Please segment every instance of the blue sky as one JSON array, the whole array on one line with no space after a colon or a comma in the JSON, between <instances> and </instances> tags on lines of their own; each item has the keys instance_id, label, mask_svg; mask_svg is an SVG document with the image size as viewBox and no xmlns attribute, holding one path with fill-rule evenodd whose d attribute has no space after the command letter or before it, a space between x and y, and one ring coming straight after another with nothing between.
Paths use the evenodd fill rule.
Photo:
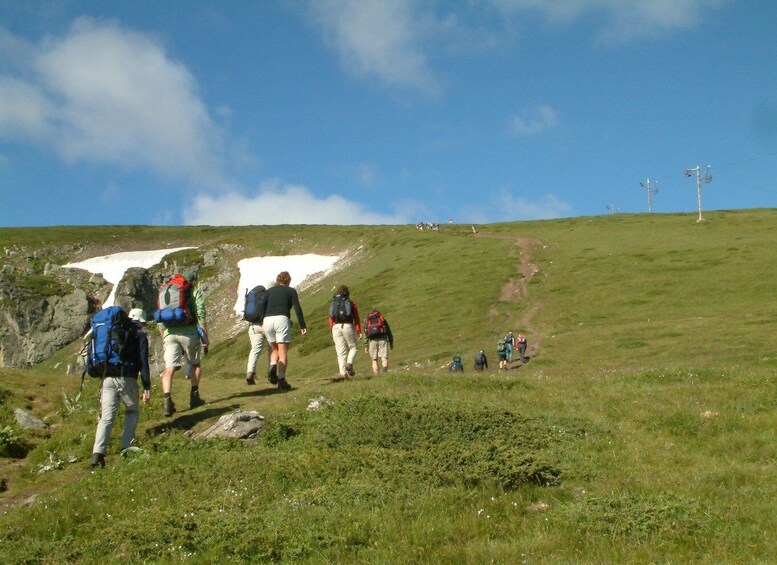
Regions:
<instances>
[{"instance_id":1,"label":"blue sky","mask_svg":"<svg viewBox=\"0 0 777 565\"><path fill-rule=\"evenodd\" d=\"M452 221L464 224L607 214L609 205L621 213L647 213L646 179L659 188L652 201L654 213L685 212L696 218L696 180L683 175L686 168L711 166L712 183L703 185L703 210L774 207L777 202L777 2L770 0L464 0L181 1L0 0L0 226L108 224L384 224Z\"/></svg>"}]
</instances>

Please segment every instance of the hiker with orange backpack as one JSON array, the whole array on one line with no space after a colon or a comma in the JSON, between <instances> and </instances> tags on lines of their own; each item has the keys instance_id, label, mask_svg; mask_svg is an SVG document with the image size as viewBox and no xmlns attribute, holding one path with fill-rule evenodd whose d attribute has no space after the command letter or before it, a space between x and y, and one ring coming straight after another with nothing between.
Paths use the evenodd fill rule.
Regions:
<instances>
[{"instance_id":1,"label":"hiker with orange backpack","mask_svg":"<svg viewBox=\"0 0 777 565\"><path fill-rule=\"evenodd\" d=\"M164 416L169 417L177 411L172 398L172 388L173 376L186 362L192 369L190 380L191 385L190 398L190 410L206 404L199 394L199 385L201 377L201 369L200 365L203 348L209 345L207 334L205 301L198 283L198 273L192 269L181 274L176 274L163 284L159 292L158 307L154 314L163 341L165 368L162 378L162 385L164 409Z\"/></svg>"}]
</instances>

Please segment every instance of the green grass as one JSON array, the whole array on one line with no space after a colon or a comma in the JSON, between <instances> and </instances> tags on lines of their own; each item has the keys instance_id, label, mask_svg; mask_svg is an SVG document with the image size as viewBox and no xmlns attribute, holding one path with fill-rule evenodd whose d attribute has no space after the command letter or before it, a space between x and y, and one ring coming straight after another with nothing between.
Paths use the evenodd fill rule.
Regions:
<instances>
[{"instance_id":1,"label":"green grass","mask_svg":"<svg viewBox=\"0 0 777 565\"><path fill-rule=\"evenodd\" d=\"M143 408L138 437L144 451L118 457L119 417L105 471L87 470L97 412L97 383L90 379L77 400L78 380L53 367L74 354L66 351L28 371L0 370L0 427L9 423L12 405L22 405L51 424L48 431L24 435L32 449L24 459L0 458L7 491L0 494L0 558L4 562L179 562L442 563L657 562L708 563L771 562L777 551L774 431L777 427L775 385L777 300L771 275L777 249L771 242L777 210L710 213L700 226L691 215L624 215L481 226L478 238L459 226L444 226L440 233L418 232L409 227L104 228L123 239L121 251L160 245L241 246L234 259L268 253L352 253L356 259L344 270L301 294L310 333L293 339L290 376L296 390L280 395L263 383L249 390L242 380L249 339L243 334L214 343L204 363L203 395L210 404L164 420L156 378L151 405ZM397 340L386 377L368 378L369 362L360 350L355 380L333 384L336 362L325 313L334 285L347 283L362 315L376 307L386 314ZM524 329L537 352L528 364L514 371L476 374L469 370L475 351L485 348L494 367L496 340L509 329ZM205 430L219 415L238 409L258 409L268 424L257 442L192 440L188 432ZM503 285L520 279L518 237L538 240L530 259L540 269L528 282L529 301L511 302L500 299ZM94 228L50 228L46 230L0 230L14 245L32 245L54 234L63 241L90 242ZM452 376L445 368L452 354L462 354L467 372ZM306 410L310 398L327 399L321 411ZM183 400L187 384L177 376L173 393ZM62 468L41 473L55 461Z\"/></svg>"}]
</instances>

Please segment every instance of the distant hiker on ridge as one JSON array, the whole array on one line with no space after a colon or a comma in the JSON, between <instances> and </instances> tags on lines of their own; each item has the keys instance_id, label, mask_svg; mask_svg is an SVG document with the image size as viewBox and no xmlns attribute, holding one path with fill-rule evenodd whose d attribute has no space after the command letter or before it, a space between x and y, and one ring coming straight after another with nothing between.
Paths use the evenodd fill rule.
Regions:
<instances>
[{"instance_id":1,"label":"distant hiker on ridge","mask_svg":"<svg viewBox=\"0 0 777 565\"><path fill-rule=\"evenodd\" d=\"M518 346L521 364L526 362L526 358L527 342L525 334L519 333L516 339Z\"/></svg>"},{"instance_id":2,"label":"distant hiker on ridge","mask_svg":"<svg viewBox=\"0 0 777 565\"><path fill-rule=\"evenodd\" d=\"M487 358L483 350L481 350L476 353L474 363L474 370L482 372L483 370L488 368L488 363Z\"/></svg>"},{"instance_id":3,"label":"distant hiker on ridge","mask_svg":"<svg viewBox=\"0 0 777 565\"><path fill-rule=\"evenodd\" d=\"M464 369L461 357L460 355L455 355L452 357L452 361L449 367L449 371L454 372L464 372Z\"/></svg>"},{"instance_id":4,"label":"distant hiker on ridge","mask_svg":"<svg viewBox=\"0 0 777 565\"><path fill-rule=\"evenodd\" d=\"M507 346L504 340L500 339L497 345L497 354L499 361L499 367L501 371L506 370L507 366Z\"/></svg>"},{"instance_id":5,"label":"distant hiker on ridge","mask_svg":"<svg viewBox=\"0 0 777 565\"><path fill-rule=\"evenodd\" d=\"M337 355L339 371L339 378L347 378L355 375L353 364L357 351L357 340L362 340L362 328L356 303L350 300L348 287L342 284L337 289L330 306L328 320Z\"/></svg>"},{"instance_id":6,"label":"distant hiker on ridge","mask_svg":"<svg viewBox=\"0 0 777 565\"><path fill-rule=\"evenodd\" d=\"M507 361L512 363L513 359L513 353L515 346L515 337L513 331L508 331L504 338L506 346Z\"/></svg>"},{"instance_id":7,"label":"distant hiker on ridge","mask_svg":"<svg viewBox=\"0 0 777 565\"><path fill-rule=\"evenodd\" d=\"M138 387L137 377L140 373L143 387L142 399L144 403L148 402L151 388L150 373L148 358L148 339L142 328L146 321L146 316L142 309L135 308L130 311L129 316L131 322L128 337L131 342L125 346L133 352L128 359L124 359L121 366L121 376L105 376L101 379L100 414L95 436L91 466L95 468L99 466L104 467L110 435L121 403L125 405L125 419L121 442L122 451L132 446L135 441L135 434L139 416Z\"/></svg>"},{"instance_id":8,"label":"distant hiker on ridge","mask_svg":"<svg viewBox=\"0 0 777 565\"><path fill-rule=\"evenodd\" d=\"M276 285L271 287L267 292L267 300L261 305L259 317L262 321L265 337L272 348L268 378L271 384L277 384L279 390L286 391L292 388L286 379L286 372L288 365L288 349L291 342L291 325L290 314L293 306L303 337L307 332L306 325L297 292L294 288L290 287L291 277L287 271L282 271L276 278Z\"/></svg>"}]
</instances>

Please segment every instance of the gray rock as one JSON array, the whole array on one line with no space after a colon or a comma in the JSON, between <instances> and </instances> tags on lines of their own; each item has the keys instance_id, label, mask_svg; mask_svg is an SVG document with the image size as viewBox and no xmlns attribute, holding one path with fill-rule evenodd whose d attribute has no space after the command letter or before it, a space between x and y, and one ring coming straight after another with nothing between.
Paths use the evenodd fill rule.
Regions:
<instances>
[{"instance_id":1,"label":"gray rock","mask_svg":"<svg viewBox=\"0 0 777 565\"><path fill-rule=\"evenodd\" d=\"M72 294L27 300L9 308L0 308L0 367L26 367L44 360L61 348L79 338L85 333L91 306L89 297L83 290L77 289Z\"/></svg>"},{"instance_id":2,"label":"gray rock","mask_svg":"<svg viewBox=\"0 0 777 565\"><path fill-rule=\"evenodd\" d=\"M127 270L117 286L115 303L128 312L134 308L142 308L149 318L155 310L158 291L164 279L163 274L154 274L149 270L139 267L127 269Z\"/></svg>"},{"instance_id":3,"label":"gray rock","mask_svg":"<svg viewBox=\"0 0 777 565\"><path fill-rule=\"evenodd\" d=\"M234 413L225 415L220 418L217 423L195 437L202 439L207 439L219 437L224 437L238 439L249 439L254 437L261 431L264 426L264 417L255 411L239 411Z\"/></svg>"},{"instance_id":4,"label":"gray rock","mask_svg":"<svg viewBox=\"0 0 777 565\"><path fill-rule=\"evenodd\" d=\"M37 417L23 409L15 408L14 413L18 425L23 429L47 429L48 425Z\"/></svg>"}]
</instances>

